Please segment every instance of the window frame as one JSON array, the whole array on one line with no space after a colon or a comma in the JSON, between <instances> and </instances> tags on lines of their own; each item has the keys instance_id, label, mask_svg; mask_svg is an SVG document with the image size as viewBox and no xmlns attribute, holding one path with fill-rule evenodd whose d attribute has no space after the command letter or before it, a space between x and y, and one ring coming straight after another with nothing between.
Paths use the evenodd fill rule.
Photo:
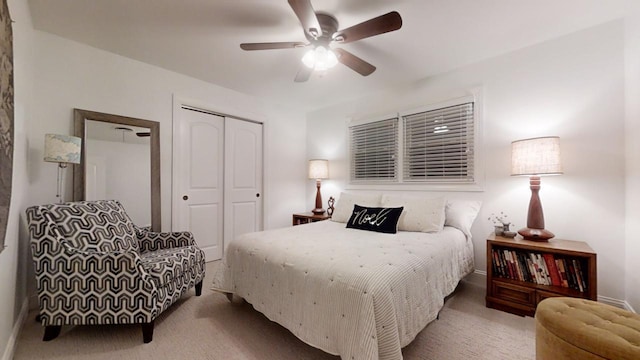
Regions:
<instances>
[{"instance_id":1,"label":"window frame","mask_svg":"<svg viewBox=\"0 0 640 360\"><path fill-rule=\"evenodd\" d=\"M348 157L347 161L348 173L347 190L371 190L434 191L484 191L485 178L484 163L484 148L482 127L483 104L482 93L481 89L475 89L471 95L456 98L423 106L400 111L391 115L372 117L349 121L347 125L347 145ZM473 157L474 165L472 182L465 182L458 180L438 180L420 181L404 179L404 131L403 116L469 103L473 102L474 111L473 116L474 137L473 135L474 147ZM396 117L398 127L397 152L396 180L392 182L375 180L358 180L354 181L351 177L352 171L352 160L350 127L384 120Z\"/></svg>"}]
</instances>

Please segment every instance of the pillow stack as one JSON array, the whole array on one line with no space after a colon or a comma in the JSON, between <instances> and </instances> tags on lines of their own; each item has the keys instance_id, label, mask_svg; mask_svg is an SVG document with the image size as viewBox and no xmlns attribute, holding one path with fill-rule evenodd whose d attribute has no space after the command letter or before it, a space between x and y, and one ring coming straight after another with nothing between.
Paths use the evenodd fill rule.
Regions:
<instances>
[{"instance_id":1,"label":"pillow stack","mask_svg":"<svg viewBox=\"0 0 640 360\"><path fill-rule=\"evenodd\" d=\"M467 237L471 239L471 227L481 207L481 201L463 200L448 200L444 197L422 197L381 194L357 194L342 192L336 203L331 220L336 222L347 223L347 227L360 228L367 230L396 233L392 230L433 233L441 231L445 226L452 226L462 231ZM375 218L381 211L386 215L385 226L368 226L377 224ZM365 219L368 219L369 225L365 225ZM397 219L397 224L392 223ZM352 223L355 219L358 223Z\"/></svg>"}]
</instances>

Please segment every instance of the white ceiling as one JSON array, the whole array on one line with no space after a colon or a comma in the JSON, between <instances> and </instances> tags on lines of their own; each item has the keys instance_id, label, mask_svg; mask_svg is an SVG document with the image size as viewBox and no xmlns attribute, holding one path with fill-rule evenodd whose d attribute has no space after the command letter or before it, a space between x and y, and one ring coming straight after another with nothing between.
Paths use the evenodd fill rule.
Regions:
<instances>
[{"instance_id":1,"label":"white ceiling","mask_svg":"<svg viewBox=\"0 0 640 360\"><path fill-rule=\"evenodd\" d=\"M376 66L378 70L366 78L340 64L321 77L314 74L307 83L293 83L305 49L268 50L247 52L240 49L239 43L249 42L305 41L301 26L286 0L28 0L35 28L115 53L274 102L297 105L309 110L355 98L390 87L403 86L427 77L624 16L624 0L312 0L314 10L333 14L340 23L339 28L345 28L393 10L399 11L403 19L403 26L400 30L340 46Z\"/></svg>"}]
</instances>

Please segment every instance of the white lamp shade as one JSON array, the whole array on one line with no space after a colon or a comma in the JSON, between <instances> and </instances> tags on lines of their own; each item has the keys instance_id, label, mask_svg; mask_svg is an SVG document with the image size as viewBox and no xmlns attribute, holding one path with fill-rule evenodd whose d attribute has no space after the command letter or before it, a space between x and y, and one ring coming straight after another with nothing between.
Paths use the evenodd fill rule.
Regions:
<instances>
[{"instance_id":1,"label":"white lamp shade","mask_svg":"<svg viewBox=\"0 0 640 360\"><path fill-rule=\"evenodd\" d=\"M81 156L81 138L73 136L52 134L46 134L45 138L44 161L50 162L79 164Z\"/></svg>"},{"instance_id":2,"label":"white lamp shade","mask_svg":"<svg viewBox=\"0 0 640 360\"><path fill-rule=\"evenodd\" d=\"M309 160L309 179L328 179L329 177L328 160L320 159Z\"/></svg>"},{"instance_id":3,"label":"white lamp shade","mask_svg":"<svg viewBox=\"0 0 640 360\"><path fill-rule=\"evenodd\" d=\"M512 142L512 166L511 175L558 175L563 173L561 163L559 137L556 136L552 137L546 137L518 140Z\"/></svg>"}]
</instances>

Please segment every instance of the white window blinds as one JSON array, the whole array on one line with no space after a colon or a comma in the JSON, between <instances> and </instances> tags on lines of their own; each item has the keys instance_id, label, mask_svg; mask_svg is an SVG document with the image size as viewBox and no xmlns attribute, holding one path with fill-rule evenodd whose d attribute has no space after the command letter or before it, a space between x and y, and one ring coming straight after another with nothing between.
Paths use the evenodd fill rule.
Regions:
<instances>
[{"instance_id":1,"label":"white window blinds","mask_svg":"<svg viewBox=\"0 0 640 360\"><path fill-rule=\"evenodd\" d=\"M397 177L398 130L398 118L388 119L349 127L350 140L351 162L351 181L396 181Z\"/></svg>"},{"instance_id":2,"label":"white window blinds","mask_svg":"<svg viewBox=\"0 0 640 360\"><path fill-rule=\"evenodd\" d=\"M402 116L404 129L403 176L403 181L436 182L474 182L474 102Z\"/></svg>"}]
</instances>

